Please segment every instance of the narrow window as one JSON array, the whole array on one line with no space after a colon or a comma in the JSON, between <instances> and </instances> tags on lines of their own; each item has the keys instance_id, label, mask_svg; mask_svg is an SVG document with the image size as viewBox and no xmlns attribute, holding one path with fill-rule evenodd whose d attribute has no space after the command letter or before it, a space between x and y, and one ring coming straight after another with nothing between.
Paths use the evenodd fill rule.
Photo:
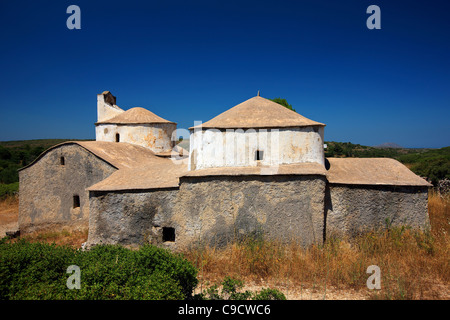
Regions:
<instances>
[{"instance_id":1,"label":"narrow window","mask_svg":"<svg viewBox=\"0 0 450 320\"><path fill-rule=\"evenodd\" d=\"M165 242L169 241L174 242L175 240L175 228L169 227L163 227L163 242Z\"/></svg>"},{"instance_id":2,"label":"narrow window","mask_svg":"<svg viewBox=\"0 0 450 320\"><path fill-rule=\"evenodd\" d=\"M64 166L65 164L65 158L64 157L60 157L60 165Z\"/></svg>"},{"instance_id":3,"label":"narrow window","mask_svg":"<svg viewBox=\"0 0 450 320\"><path fill-rule=\"evenodd\" d=\"M258 150L255 153L255 160L259 161L262 160L263 160L263 155L264 151Z\"/></svg>"},{"instance_id":4,"label":"narrow window","mask_svg":"<svg viewBox=\"0 0 450 320\"><path fill-rule=\"evenodd\" d=\"M73 206L74 210L75 208L79 208L80 206L80 199L79 195L74 195L73 198Z\"/></svg>"},{"instance_id":5,"label":"narrow window","mask_svg":"<svg viewBox=\"0 0 450 320\"><path fill-rule=\"evenodd\" d=\"M116 133L115 138L116 142L119 142L120 140L120 134L118 133Z\"/></svg>"}]
</instances>

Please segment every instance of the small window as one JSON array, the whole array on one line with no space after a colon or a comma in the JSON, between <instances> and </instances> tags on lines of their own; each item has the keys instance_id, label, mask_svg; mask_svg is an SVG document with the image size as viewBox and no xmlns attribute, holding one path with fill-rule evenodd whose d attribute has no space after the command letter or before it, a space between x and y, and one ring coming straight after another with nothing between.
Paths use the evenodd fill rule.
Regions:
<instances>
[{"instance_id":1,"label":"small window","mask_svg":"<svg viewBox=\"0 0 450 320\"><path fill-rule=\"evenodd\" d=\"M255 153L255 160L259 161L264 159L263 158L264 151L258 150Z\"/></svg>"},{"instance_id":2,"label":"small window","mask_svg":"<svg viewBox=\"0 0 450 320\"><path fill-rule=\"evenodd\" d=\"M79 195L74 195L73 198L73 206L74 210L75 208L79 208L80 206L80 199Z\"/></svg>"},{"instance_id":3,"label":"small window","mask_svg":"<svg viewBox=\"0 0 450 320\"><path fill-rule=\"evenodd\" d=\"M65 158L64 157L60 157L60 165L64 166L65 164Z\"/></svg>"},{"instance_id":4,"label":"small window","mask_svg":"<svg viewBox=\"0 0 450 320\"><path fill-rule=\"evenodd\" d=\"M169 241L174 242L175 240L175 228L169 227L163 227L163 242L165 242Z\"/></svg>"},{"instance_id":5,"label":"small window","mask_svg":"<svg viewBox=\"0 0 450 320\"><path fill-rule=\"evenodd\" d=\"M120 135L118 132L115 136L115 138L116 142L120 142Z\"/></svg>"}]
</instances>

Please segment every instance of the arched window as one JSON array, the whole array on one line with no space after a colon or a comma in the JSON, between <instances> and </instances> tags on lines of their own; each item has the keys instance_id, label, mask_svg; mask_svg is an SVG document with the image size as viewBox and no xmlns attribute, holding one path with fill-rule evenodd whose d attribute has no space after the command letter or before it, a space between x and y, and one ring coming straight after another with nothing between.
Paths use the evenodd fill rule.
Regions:
<instances>
[{"instance_id":1,"label":"arched window","mask_svg":"<svg viewBox=\"0 0 450 320\"><path fill-rule=\"evenodd\" d=\"M115 137L115 141L118 142L120 142L120 134L118 133L116 133Z\"/></svg>"},{"instance_id":2,"label":"arched window","mask_svg":"<svg viewBox=\"0 0 450 320\"><path fill-rule=\"evenodd\" d=\"M60 165L64 166L65 164L65 158L64 157L60 157Z\"/></svg>"}]
</instances>

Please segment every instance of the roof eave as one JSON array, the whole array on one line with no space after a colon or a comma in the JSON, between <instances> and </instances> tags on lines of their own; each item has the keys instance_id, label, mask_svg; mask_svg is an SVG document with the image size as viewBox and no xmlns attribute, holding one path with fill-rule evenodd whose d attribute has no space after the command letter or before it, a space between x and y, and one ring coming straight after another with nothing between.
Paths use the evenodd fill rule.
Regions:
<instances>
[{"instance_id":1,"label":"roof eave","mask_svg":"<svg viewBox=\"0 0 450 320\"><path fill-rule=\"evenodd\" d=\"M274 126L222 126L198 126L190 127L189 130L200 129L230 129L273 129L294 128L299 128L310 127L319 126L324 127L327 125L322 123L318 123L316 124L295 125Z\"/></svg>"},{"instance_id":2,"label":"roof eave","mask_svg":"<svg viewBox=\"0 0 450 320\"><path fill-rule=\"evenodd\" d=\"M98 122L94 123L95 126L102 125L110 124L115 125L140 125L157 124L172 124L177 125L177 123L168 121L166 122L131 122L127 123L111 122L105 121L107 122Z\"/></svg>"}]
</instances>

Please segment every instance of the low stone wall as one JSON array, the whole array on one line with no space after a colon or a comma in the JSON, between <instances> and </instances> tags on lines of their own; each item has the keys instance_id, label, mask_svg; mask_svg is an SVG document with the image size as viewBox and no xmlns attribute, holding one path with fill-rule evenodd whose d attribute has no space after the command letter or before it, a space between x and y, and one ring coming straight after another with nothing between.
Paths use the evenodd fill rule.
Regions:
<instances>
[{"instance_id":1,"label":"low stone wall","mask_svg":"<svg viewBox=\"0 0 450 320\"><path fill-rule=\"evenodd\" d=\"M21 234L55 226L76 227L88 228L89 210L89 195L86 188L104 179L116 170L115 168L95 156L77 144L66 144L49 150L37 161L19 172L20 187L19 212L19 226ZM79 205L74 209L74 196L79 196Z\"/></svg>"},{"instance_id":2,"label":"low stone wall","mask_svg":"<svg viewBox=\"0 0 450 320\"><path fill-rule=\"evenodd\" d=\"M329 184L326 190L325 203L326 233L327 237L336 236L343 237L352 237L361 232L383 228L390 226L407 226L418 229L425 229L429 228L428 206L428 187L418 187L410 186L406 187L396 186L343 185L337 184Z\"/></svg>"},{"instance_id":3,"label":"low stone wall","mask_svg":"<svg viewBox=\"0 0 450 320\"><path fill-rule=\"evenodd\" d=\"M90 192L91 213L88 246L103 243L117 243L127 245L139 245L145 243L151 243L177 250L191 245L206 244L217 246L222 246L228 242L244 237L261 235L267 238L283 241L297 241L305 246L323 242L325 177L321 176L228 176L224 177L199 177L181 178L180 189L175 189L117 192Z\"/></svg>"}]
</instances>

